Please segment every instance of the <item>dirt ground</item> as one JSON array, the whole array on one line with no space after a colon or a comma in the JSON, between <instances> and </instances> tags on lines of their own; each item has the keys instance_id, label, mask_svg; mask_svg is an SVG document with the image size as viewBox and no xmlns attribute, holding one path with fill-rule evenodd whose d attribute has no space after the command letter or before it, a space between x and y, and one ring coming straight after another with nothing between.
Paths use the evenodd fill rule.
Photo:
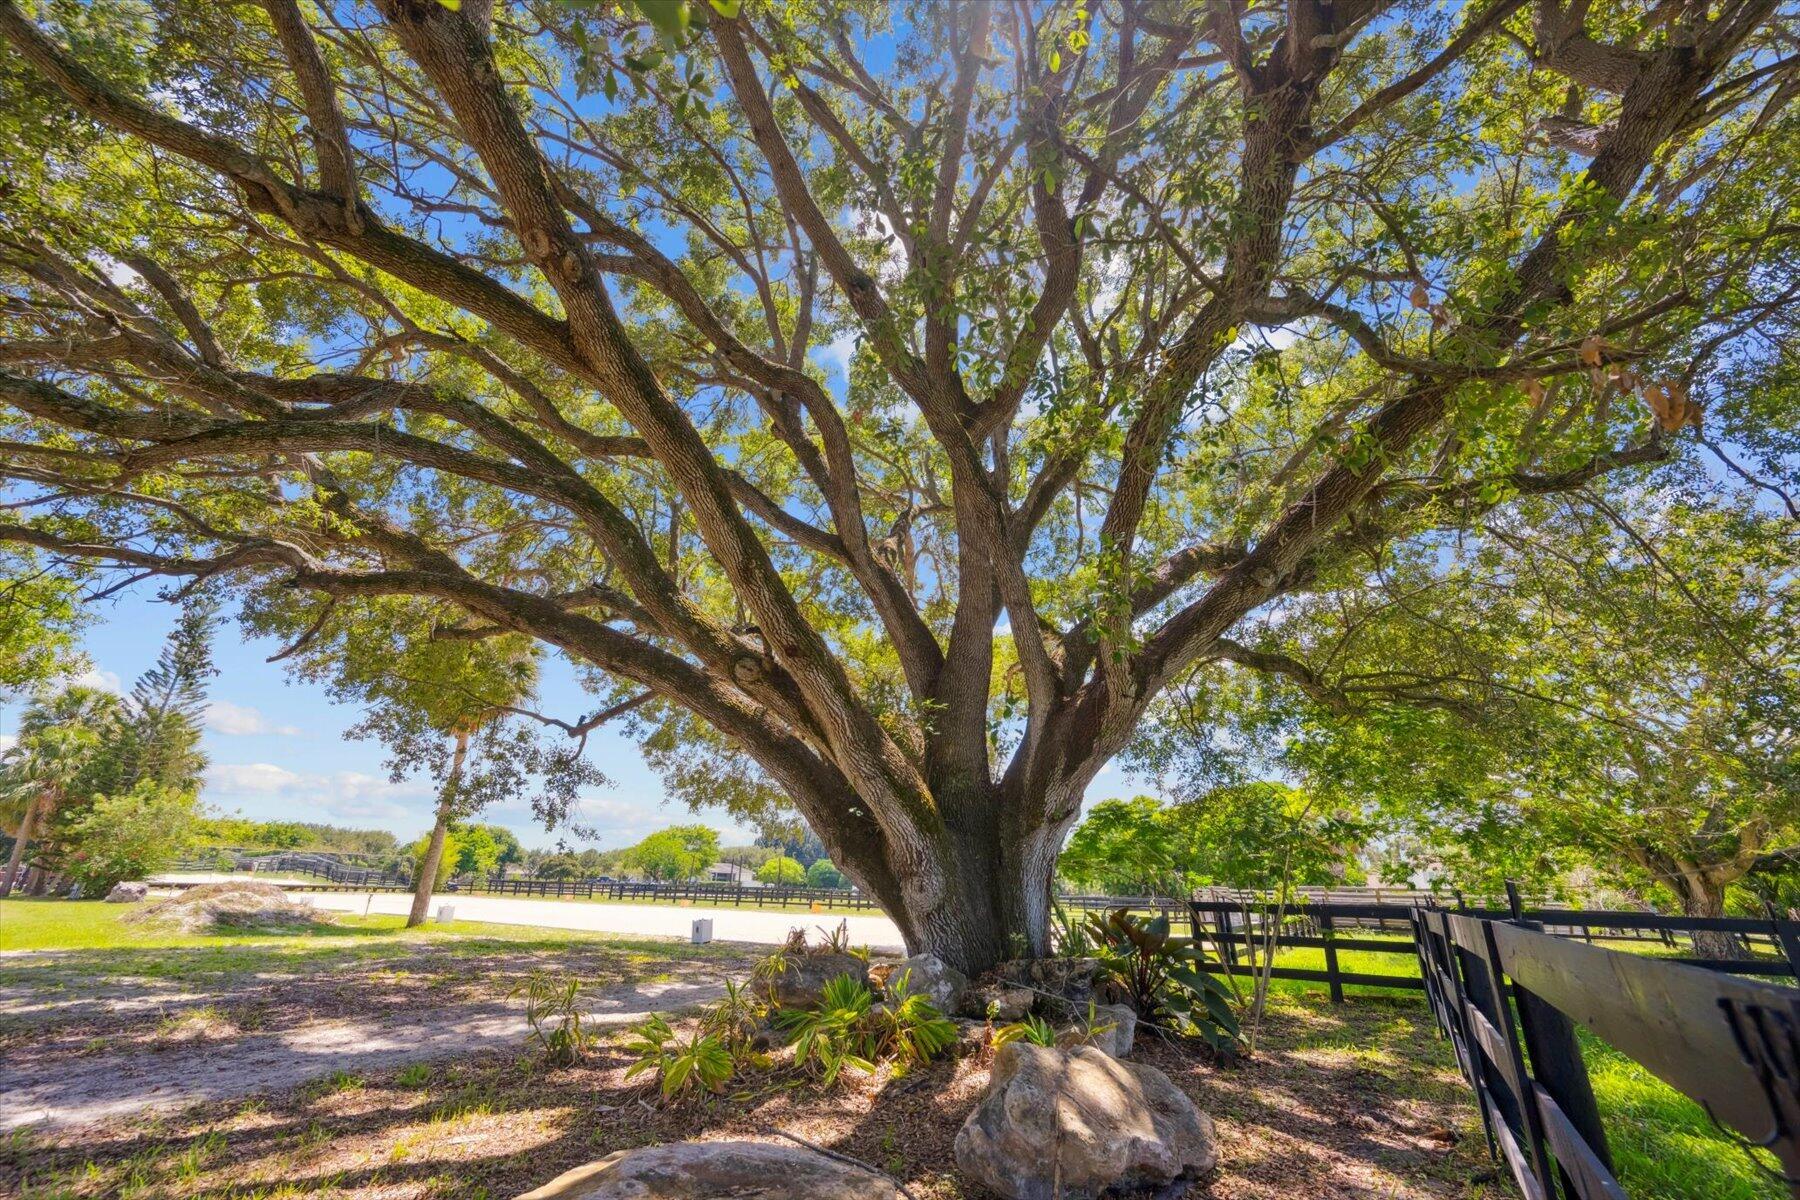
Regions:
<instances>
[{"instance_id":1,"label":"dirt ground","mask_svg":"<svg viewBox=\"0 0 1800 1200\"><path fill-rule=\"evenodd\" d=\"M726 976L746 972L753 956L745 947L652 955L592 944L542 953L483 942L444 942L433 946L313 952L284 963L264 950L257 959L227 951L79 951L7 956L0 974L0 1129L79 1126L151 1110L291 1089L326 1076L368 1074L416 1062L517 1052L528 1031L518 1003L506 997L511 984L541 966L587 980L586 1002L595 1025L606 1026L639 1021L650 1012L684 1009L716 997Z\"/></svg>"},{"instance_id":2,"label":"dirt ground","mask_svg":"<svg viewBox=\"0 0 1800 1200\"><path fill-rule=\"evenodd\" d=\"M941 1061L902 1078L852 1076L828 1093L783 1064L736 1079L724 1096L663 1107L647 1089L622 1077L629 1061L612 1038L581 1067L539 1069L501 1037L429 1066L344 1068L287 1091L260 1075L268 1094L14 1133L0 1144L0 1193L35 1200L283 1200L300 1196L394 1200L502 1200L617 1149L688 1137L781 1140L784 1134L860 1159L902 1179L919 1200L973 1200L987 1195L959 1177L950 1151L956 1130L985 1087L987 1068L980 1055ZM1216 1120L1222 1143L1222 1170L1195 1195L1242 1200L1417 1200L1511 1195L1487 1158L1474 1111L1422 1003L1360 999L1335 1007L1316 996L1278 997L1257 1056L1238 1068L1218 1068L1178 1047L1141 1042L1137 1058L1165 1069ZM5 1055L24 1054L22 1076L45 1089L88 1070L81 1033L108 1040L110 1060L144 1065L140 1088L168 1075L157 1064L199 1064L266 1030L242 1031L246 1012L280 1025L299 1003L332 1002L330 1021L375 1026L386 1013L390 1044L423 1020L444 1021L469 983L443 977L425 985L373 976L313 982L302 999L287 988L189 1001L186 1021L230 1021L170 1050L150 1047L175 1028L109 1000L38 1047L16 1027L7 1040ZM666 963L658 984L701 989L718 961ZM642 979L613 994L623 1004L673 1001L678 991L648 995Z\"/></svg>"}]
</instances>

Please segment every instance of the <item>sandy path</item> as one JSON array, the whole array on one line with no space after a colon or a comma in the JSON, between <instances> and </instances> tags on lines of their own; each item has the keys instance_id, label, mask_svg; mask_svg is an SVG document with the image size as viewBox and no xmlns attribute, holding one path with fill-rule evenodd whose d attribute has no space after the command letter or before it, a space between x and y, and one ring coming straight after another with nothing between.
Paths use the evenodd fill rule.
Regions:
<instances>
[{"instance_id":1,"label":"sandy path","mask_svg":"<svg viewBox=\"0 0 1800 1200\"><path fill-rule=\"evenodd\" d=\"M10 1055L0 1062L0 1131L22 1126L67 1127L158 1109L290 1089L336 1072L363 1073L419 1062L522 1047L527 1028L517 1004L463 1003L369 1017L316 1021L285 1029L240 1034L227 1040L111 1050L48 1064ZM653 1011L669 1012L712 1000L723 990L715 975L693 972L690 977L596 992L589 1002L592 1023L606 1027L640 1020Z\"/></svg>"},{"instance_id":2,"label":"sandy path","mask_svg":"<svg viewBox=\"0 0 1800 1200\"><path fill-rule=\"evenodd\" d=\"M694 919L709 918L714 922L713 936L717 941L782 945L791 929L802 928L816 939L820 928L833 929L846 922L851 943L886 953L904 953L903 941L894 923L883 914L856 915L727 907L694 907L526 899L448 894L434 895L430 910L435 914L442 905L454 907L456 919L555 928L609 932L625 935L689 938ZM300 893L321 908L343 912L407 913L412 897L399 893Z\"/></svg>"}]
</instances>

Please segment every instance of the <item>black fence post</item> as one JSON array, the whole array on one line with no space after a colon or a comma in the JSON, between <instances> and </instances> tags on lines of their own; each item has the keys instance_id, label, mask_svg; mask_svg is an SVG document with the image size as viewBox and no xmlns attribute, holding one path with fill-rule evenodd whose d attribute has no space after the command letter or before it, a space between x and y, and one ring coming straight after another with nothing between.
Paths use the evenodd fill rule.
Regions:
<instances>
[{"instance_id":1,"label":"black fence post","mask_svg":"<svg viewBox=\"0 0 1800 1200\"><path fill-rule=\"evenodd\" d=\"M1331 999L1333 1003L1343 1003L1345 998L1340 972L1333 920L1330 910L1326 909L1321 911L1316 919L1324 945L1324 956Z\"/></svg>"},{"instance_id":2,"label":"black fence post","mask_svg":"<svg viewBox=\"0 0 1800 1200\"><path fill-rule=\"evenodd\" d=\"M1514 981L1510 984L1517 1011L1520 1032L1530 1064L1530 1076L1549 1096L1610 1176L1615 1173L1605 1130L1572 1020L1564 1013ZM1557 1159L1564 1194L1573 1197L1587 1194L1571 1175L1569 1165ZM1516 885L1507 884L1516 920L1525 928L1543 932L1543 923L1520 920ZM1498 970L1505 972L1505 965L1489 932L1490 953Z\"/></svg>"},{"instance_id":3,"label":"black fence post","mask_svg":"<svg viewBox=\"0 0 1800 1200\"><path fill-rule=\"evenodd\" d=\"M1771 902L1765 901L1765 907L1770 919L1776 939L1796 981L1800 983L1800 923L1788 918L1782 917Z\"/></svg>"}]
</instances>

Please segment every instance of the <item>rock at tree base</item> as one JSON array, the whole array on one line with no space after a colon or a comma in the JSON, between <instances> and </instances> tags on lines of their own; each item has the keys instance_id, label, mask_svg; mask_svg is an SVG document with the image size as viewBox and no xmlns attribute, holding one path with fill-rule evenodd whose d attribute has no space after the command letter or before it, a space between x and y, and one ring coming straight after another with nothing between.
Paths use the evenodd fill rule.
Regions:
<instances>
[{"instance_id":1,"label":"rock at tree base","mask_svg":"<svg viewBox=\"0 0 1800 1200\"><path fill-rule=\"evenodd\" d=\"M787 955L787 969L773 984L774 997L779 1006L785 1008L803 1008L816 1006L820 1001L825 985L837 976L847 974L859 982L865 980L868 968L865 961L853 955L830 952L791 954Z\"/></svg>"},{"instance_id":2,"label":"rock at tree base","mask_svg":"<svg viewBox=\"0 0 1800 1200\"><path fill-rule=\"evenodd\" d=\"M135 903L144 901L148 897L149 885L145 882L121 882L114 885L105 897L105 901L111 903Z\"/></svg>"},{"instance_id":3,"label":"rock at tree base","mask_svg":"<svg viewBox=\"0 0 1800 1200\"><path fill-rule=\"evenodd\" d=\"M967 977L932 954L922 954L896 962L880 964L869 968L868 977L871 983L885 990L897 984L903 977L907 977L910 994L925 996L942 1014L954 1013L969 982Z\"/></svg>"},{"instance_id":4,"label":"rock at tree base","mask_svg":"<svg viewBox=\"0 0 1800 1200\"><path fill-rule=\"evenodd\" d=\"M802 1148L758 1142L722 1141L674 1143L620 1152L571 1171L516 1200L715 1200L726 1196L736 1200L905 1200L904 1193L886 1176Z\"/></svg>"},{"instance_id":5,"label":"rock at tree base","mask_svg":"<svg viewBox=\"0 0 1800 1200\"><path fill-rule=\"evenodd\" d=\"M1056 1049L1012 1041L996 1054L989 1092L964 1123L955 1140L955 1159L963 1172L1009 1200L1088 1200L1197 1180L1216 1167L1217 1146L1211 1121L1160 1071L1145 1065L1121 1062L1092 1047Z\"/></svg>"},{"instance_id":6,"label":"rock at tree base","mask_svg":"<svg viewBox=\"0 0 1800 1200\"><path fill-rule=\"evenodd\" d=\"M1112 1026L1104 1032L1094 1034L1090 1043L1095 1048L1115 1058L1122 1058L1129 1055L1134 1045L1137 1016L1134 1010L1126 1004L1094 1005L1092 1016L1093 1027ZM1085 1011L1082 1015L1082 1021L1088 1020Z\"/></svg>"},{"instance_id":7,"label":"rock at tree base","mask_svg":"<svg viewBox=\"0 0 1800 1200\"><path fill-rule=\"evenodd\" d=\"M963 991L959 1010L962 1015L981 1018L990 1017L996 1021L1009 1022L1020 1020L1029 1012L1038 997L1030 988L997 982L987 982L968 987Z\"/></svg>"}]
</instances>

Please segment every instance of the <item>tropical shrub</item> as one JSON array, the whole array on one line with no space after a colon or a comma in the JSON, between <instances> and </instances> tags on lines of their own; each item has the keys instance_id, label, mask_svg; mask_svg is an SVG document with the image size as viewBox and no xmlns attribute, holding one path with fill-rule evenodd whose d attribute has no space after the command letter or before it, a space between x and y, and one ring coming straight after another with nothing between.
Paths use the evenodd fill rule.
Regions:
<instances>
[{"instance_id":1,"label":"tropical shrub","mask_svg":"<svg viewBox=\"0 0 1800 1200\"><path fill-rule=\"evenodd\" d=\"M1123 908L1103 914L1089 913L1085 925L1096 956L1108 978L1145 1023L1186 1035L1200 1037L1217 1050L1234 1049L1239 1039L1239 1023L1233 1011L1230 993L1218 978L1198 968L1205 956L1191 938L1171 937L1167 917L1141 918Z\"/></svg>"},{"instance_id":2,"label":"tropical shrub","mask_svg":"<svg viewBox=\"0 0 1800 1200\"><path fill-rule=\"evenodd\" d=\"M849 1066L872 1074L879 1045L871 1017L875 997L867 985L845 974L831 979L824 987L819 1005L811 1009L790 1009L777 1013L776 1024L790 1035L796 1063L814 1071L827 1087L834 1083L844 1067Z\"/></svg>"},{"instance_id":3,"label":"tropical shrub","mask_svg":"<svg viewBox=\"0 0 1800 1200\"><path fill-rule=\"evenodd\" d=\"M882 1050L905 1068L928 1061L955 1044L958 1031L954 1023L943 1016L927 996L910 992L911 972L910 968L890 985L888 1005L876 1011L881 1023Z\"/></svg>"},{"instance_id":4,"label":"tropical shrub","mask_svg":"<svg viewBox=\"0 0 1800 1200\"><path fill-rule=\"evenodd\" d=\"M124 794L96 796L88 806L64 824L62 866L80 884L84 895L101 896L120 881L144 878L172 865L191 841L191 832L200 808L194 794L145 779Z\"/></svg>"},{"instance_id":5,"label":"tropical shrub","mask_svg":"<svg viewBox=\"0 0 1800 1200\"><path fill-rule=\"evenodd\" d=\"M1057 1033L1053 1026L1037 1014L1028 1014L1023 1020L1002 1026L994 1031L991 1044L996 1049L1016 1040L1044 1047L1054 1047L1057 1043Z\"/></svg>"},{"instance_id":6,"label":"tropical shrub","mask_svg":"<svg viewBox=\"0 0 1800 1200\"><path fill-rule=\"evenodd\" d=\"M699 1030L685 1037L678 1035L659 1014L633 1028L624 1049L636 1059L624 1073L627 1080L648 1072L656 1072L661 1094L666 1102L690 1092L719 1093L734 1073L736 1064L730 1049L717 1035Z\"/></svg>"},{"instance_id":7,"label":"tropical shrub","mask_svg":"<svg viewBox=\"0 0 1800 1200\"><path fill-rule=\"evenodd\" d=\"M531 1031L528 1037L528 1044L534 1043L541 1049L543 1061L552 1066L574 1065L584 1058L593 1036L584 1026L579 1001L581 985L574 977L556 978L541 972L534 972L528 979L514 987L509 994L515 997L523 994L526 998L526 1018Z\"/></svg>"}]
</instances>

